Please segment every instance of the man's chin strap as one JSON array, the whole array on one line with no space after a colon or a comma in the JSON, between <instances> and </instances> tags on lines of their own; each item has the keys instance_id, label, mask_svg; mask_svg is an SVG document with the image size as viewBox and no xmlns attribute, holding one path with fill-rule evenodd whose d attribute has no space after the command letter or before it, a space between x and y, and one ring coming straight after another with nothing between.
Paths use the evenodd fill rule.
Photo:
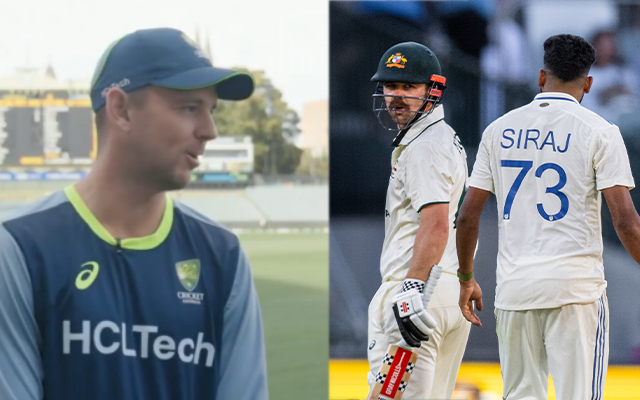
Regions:
<instances>
[{"instance_id":1,"label":"man's chin strap","mask_svg":"<svg viewBox=\"0 0 640 400\"><path fill-rule=\"evenodd\" d=\"M394 139L392 143L392 147L397 147L413 124L422 116L425 109L429 101L425 99L420 109L416 111L414 115L411 119L405 126L405 128L401 129Z\"/></svg>"}]
</instances>

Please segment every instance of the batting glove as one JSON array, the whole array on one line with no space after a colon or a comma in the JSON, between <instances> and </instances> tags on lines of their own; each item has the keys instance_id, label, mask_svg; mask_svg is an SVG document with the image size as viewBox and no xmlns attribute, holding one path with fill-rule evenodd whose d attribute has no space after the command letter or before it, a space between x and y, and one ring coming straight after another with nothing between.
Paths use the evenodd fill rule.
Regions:
<instances>
[{"instance_id":1,"label":"batting glove","mask_svg":"<svg viewBox=\"0 0 640 400\"><path fill-rule=\"evenodd\" d=\"M429 341L429 335L432 335L437 324L434 318L427 311L423 304L422 293L416 288L412 288L395 296L392 300L394 314L401 334L406 343L413 347L417 348L421 346L421 341Z\"/></svg>"}]
</instances>

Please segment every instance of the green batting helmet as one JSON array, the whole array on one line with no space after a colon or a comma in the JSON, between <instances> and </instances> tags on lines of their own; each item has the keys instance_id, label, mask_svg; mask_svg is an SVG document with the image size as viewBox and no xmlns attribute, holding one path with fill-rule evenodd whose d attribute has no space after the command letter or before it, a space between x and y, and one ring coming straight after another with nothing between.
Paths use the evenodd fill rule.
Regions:
<instances>
[{"instance_id":1,"label":"green batting helmet","mask_svg":"<svg viewBox=\"0 0 640 400\"><path fill-rule=\"evenodd\" d=\"M377 71L371 79L374 82L396 82L419 83L427 83L431 81L432 75L441 75L441 69L439 61L433 52L427 47L421 44L414 42L403 42L395 45L387 50L379 61Z\"/></svg>"},{"instance_id":2,"label":"green batting helmet","mask_svg":"<svg viewBox=\"0 0 640 400\"><path fill-rule=\"evenodd\" d=\"M429 115L440 102L445 88L446 78L442 76L440 64L436 56L427 46L414 42L403 42L395 45L386 51L379 62L377 71L370 81L379 83L373 95L373 110L380 123L386 130L393 131L398 133L393 142L394 147L398 145L410 127L420 119ZM423 96L417 97L389 94L384 94L384 84L388 82L396 82L414 84L426 84L427 90ZM422 105L416 110L408 110L402 107L389 109L389 103L403 102L403 99L418 99L423 101ZM399 115L413 113L411 119L404 124L399 122ZM429 102L433 105L425 112Z\"/></svg>"}]
</instances>

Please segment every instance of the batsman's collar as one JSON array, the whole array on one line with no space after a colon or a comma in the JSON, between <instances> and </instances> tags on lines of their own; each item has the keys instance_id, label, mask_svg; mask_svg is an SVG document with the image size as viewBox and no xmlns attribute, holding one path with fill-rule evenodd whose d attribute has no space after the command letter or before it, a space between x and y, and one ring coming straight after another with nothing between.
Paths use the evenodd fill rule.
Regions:
<instances>
[{"instance_id":1,"label":"batsman's collar","mask_svg":"<svg viewBox=\"0 0 640 400\"><path fill-rule=\"evenodd\" d=\"M571 95L566 93L560 92L543 92L535 96L534 100L552 100L569 101L578 104L580 103Z\"/></svg>"},{"instance_id":2,"label":"batsman's collar","mask_svg":"<svg viewBox=\"0 0 640 400\"><path fill-rule=\"evenodd\" d=\"M151 85L180 90L191 90L215 86L217 91L218 98L225 100L244 100L253 94L254 84L251 75L233 70L214 67L209 59L196 43L179 30L170 28L156 28L135 31L117 40L109 46L100 59L93 76L91 86L91 98L93 111L98 111L105 103L105 95L110 88L118 87L127 92Z\"/></svg>"},{"instance_id":3,"label":"batsman's collar","mask_svg":"<svg viewBox=\"0 0 640 400\"><path fill-rule=\"evenodd\" d=\"M408 145L414 140L431 125L444 119L444 114L443 105L439 104L428 116L423 116L413 125L412 125L407 133L403 138L400 143L400 145Z\"/></svg>"}]
</instances>

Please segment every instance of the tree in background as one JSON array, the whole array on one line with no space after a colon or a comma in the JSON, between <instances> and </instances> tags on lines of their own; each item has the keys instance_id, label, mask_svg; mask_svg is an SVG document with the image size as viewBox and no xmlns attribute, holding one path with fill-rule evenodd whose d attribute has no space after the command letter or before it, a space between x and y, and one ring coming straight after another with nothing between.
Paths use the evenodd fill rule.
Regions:
<instances>
[{"instance_id":1,"label":"tree in background","mask_svg":"<svg viewBox=\"0 0 640 400\"><path fill-rule=\"evenodd\" d=\"M296 112L288 107L287 103L282 98L282 94L265 75L263 71L249 71L243 68L233 68L237 70L251 73L254 79L255 87L255 93L248 99L240 102L220 101L214 116L219 135L224 136L251 136L254 144L254 167L256 173L265 174L294 174L300 162L302 150L290 143L299 133L299 118Z\"/></svg>"},{"instance_id":2,"label":"tree in background","mask_svg":"<svg viewBox=\"0 0 640 400\"><path fill-rule=\"evenodd\" d=\"M303 151L300 162L296 171L297 175L306 175L324 178L328 178L329 172L329 158L328 154L323 154L319 156L314 156L312 150L308 149Z\"/></svg>"}]
</instances>

